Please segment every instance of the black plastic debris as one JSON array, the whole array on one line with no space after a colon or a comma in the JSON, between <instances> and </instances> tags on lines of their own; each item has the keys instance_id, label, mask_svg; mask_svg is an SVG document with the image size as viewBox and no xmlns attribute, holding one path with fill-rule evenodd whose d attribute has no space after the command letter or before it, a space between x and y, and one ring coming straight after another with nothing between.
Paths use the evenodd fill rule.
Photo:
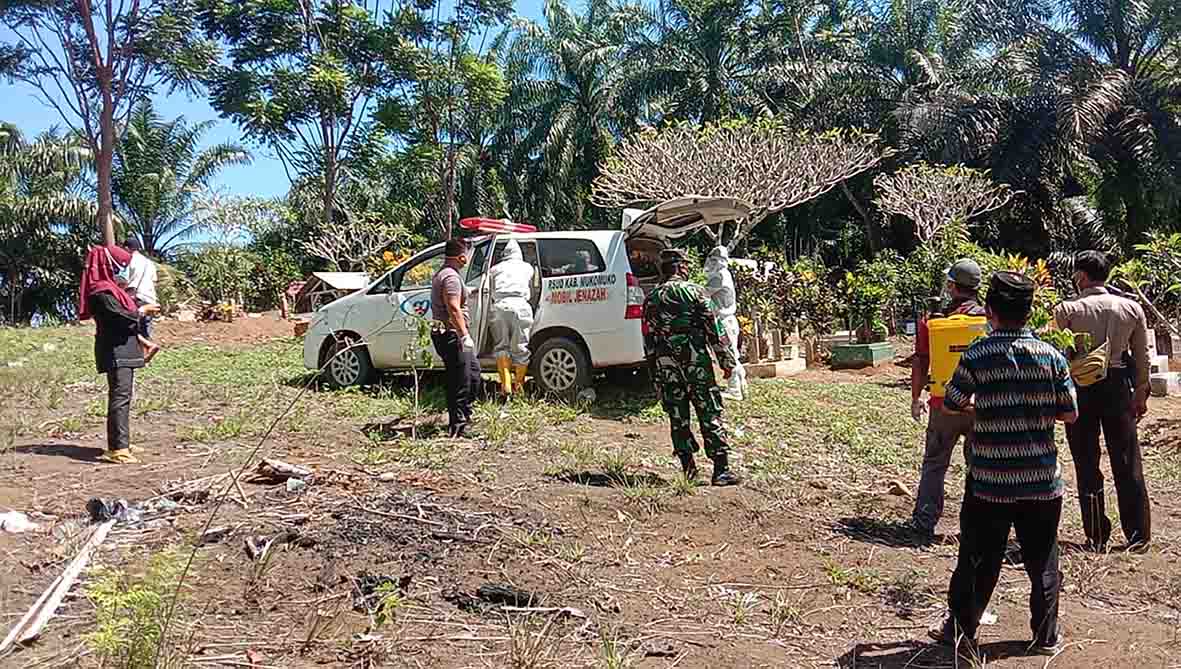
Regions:
<instances>
[{"instance_id":1,"label":"black plastic debris","mask_svg":"<svg viewBox=\"0 0 1181 669\"><path fill-rule=\"evenodd\" d=\"M142 512L138 507L132 506L124 499L107 501L100 498L92 498L85 506L93 522L104 522L113 519L120 523L139 523L142 519Z\"/></svg>"}]
</instances>

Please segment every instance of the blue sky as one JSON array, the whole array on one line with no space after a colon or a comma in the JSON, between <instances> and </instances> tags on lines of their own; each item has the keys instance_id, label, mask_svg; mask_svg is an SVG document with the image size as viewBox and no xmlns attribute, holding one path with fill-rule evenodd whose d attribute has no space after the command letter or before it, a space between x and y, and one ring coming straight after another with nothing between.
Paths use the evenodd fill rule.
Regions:
<instances>
[{"instance_id":1,"label":"blue sky","mask_svg":"<svg viewBox=\"0 0 1181 669\"><path fill-rule=\"evenodd\" d=\"M263 146L247 145L255 157L252 165L229 167L220 176L218 187L229 193L267 197L285 195L289 182L280 162ZM0 107L0 121L13 123L27 136L32 136L53 126L66 127L56 110L41 101L36 90L23 84L11 84L0 78L0 100L5 101ZM238 128L231 122L222 120L203 97L191 98L180 93L170 96L158 96L155 100L158 113L165 119L183 115L190 124L211 120L216 123L205 137L207 143L237 142L245 143ZM542 0L517 0L516 9L519 14L540 21ZM11 43L15 41L11 32L0 26L0 43Z\"/></svg>"}]
</instances>

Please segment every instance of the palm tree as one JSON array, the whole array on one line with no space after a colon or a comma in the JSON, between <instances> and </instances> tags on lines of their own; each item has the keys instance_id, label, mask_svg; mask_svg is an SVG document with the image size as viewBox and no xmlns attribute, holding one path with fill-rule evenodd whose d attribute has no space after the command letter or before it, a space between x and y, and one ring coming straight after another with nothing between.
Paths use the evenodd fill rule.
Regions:
<instances>
[{"instance_id":1,"label":"palm tree","mask_svg":"<svg viewBox=\"0 0 1181 669\"><path fill-rule=\"evenodd\" d=\"M647 13L645 29L636 33L628 50L620 99L626 107L646 109L648 115L656 119L687 120L709 123L750 110L760 103L756 84L762 69L770 64L767 49L759 50L758 31L751 0L671 0L662 3L655 13Z\"/></svg>"},{"instance_id":2,"label":"palm tree","mask_svg":"<svg viewBox=\"0 0 1181 669\"><path fill-rule=\"evenodd\" d=\"M28 321L35 316L70 316L76 302L77 279L86 247L95 240L96 202L82 195L83 174L90 160L89 152L76 141L51 130L30 143L12 126L0 123L0 297L4 298L0 319L10 324Z\"/></svg>"},{"instance_id":3,"label":"palm tree","mask_svg":"<svg viewBox=\"0 0 1181 669\"><path fill-rule=\"evenodd\" d=\"M200 227L200 212L196 204L198 194L209 186L224 167L251 163L251 155L238 144L224 143L201 149L201 140L214 123L209 121L189 126L183 116L166 122L156 113L150 101L146 99L133 110L123 137L117 148L114 165L113 187L117 211L122 218L127 231L139 239L146 253L158 255L168 252L174 245L191 237Z\"/></svg>"},{"instance_id":4,"label":"palm tree","mask_svg":"<svg viewBox=\"0 0 1181 669\"><path fill-rule=\"evenodd\" d=\"M1100 180L1095 196L1108 218L1124 218L1123 247L1127 251L1142 240L1157 218L1174 219L1181 195L1181 128L1176 113L1181 103L1181 84L1176 75L1177 58L1181 55L1181 0L1154 0L1142 3L1117 0L1067 0L1062 4L1071 28L1053 36L1071 46L1070 70L1062 78L1058 122L1060 131Z\"/></svg>"},{"instance_id":5,"label":"palm tree","mask_svg":"<svg viewBox=\"0 0 1181 669\"><path fill-rule=\"evenodd\" d=\"M506 183L511 207L527 211L531 220L541 222L561 219L563 226L582 224L590 186L614 139L620 117L616 99L620 54L635 18L610 0L590 0L583 14L575 14L563 0L546 0L543 11L545 26L521 19L497 39L494 49L499 53L510 85L500 132L493 146L501 156L507 156L504 174L521 176Z\"/></svg>"}]
</instances>

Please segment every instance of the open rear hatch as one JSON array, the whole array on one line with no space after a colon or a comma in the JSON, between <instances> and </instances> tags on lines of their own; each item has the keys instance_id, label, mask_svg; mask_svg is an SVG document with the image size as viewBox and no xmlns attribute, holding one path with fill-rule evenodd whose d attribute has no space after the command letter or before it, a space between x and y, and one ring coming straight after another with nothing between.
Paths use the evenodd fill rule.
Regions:
<instances>
[{"instance_id":1,"label":"open rear hatch","mask_svg":"<svg viewBox=\"0 0 1181 669\"><path fill-rule=\"evenodd\" d=\"M659 251L669 246L672 241L689 235L705 227L718 225L747 217L753 207L747 203L733 198L717 198L698 196L686 196L669 200L647 210L624 209L622 225L625 234L630 266L645 294L660 281L659 270Z\"/></svg>"},{"instance_id":2,"label":"open rear hatch","mask_svg":"<svg viewBox=\"0 0 1181 669\"><path fill-rule=\"evenodd\" d=\"M625 209L623 213L623 228L628 239L639 237L669 241L682 238L703 228L747 218L753 206L735 198L719 198L699 196L685 196L668 200L647 210Z\"/></svg>"}]
</instances>

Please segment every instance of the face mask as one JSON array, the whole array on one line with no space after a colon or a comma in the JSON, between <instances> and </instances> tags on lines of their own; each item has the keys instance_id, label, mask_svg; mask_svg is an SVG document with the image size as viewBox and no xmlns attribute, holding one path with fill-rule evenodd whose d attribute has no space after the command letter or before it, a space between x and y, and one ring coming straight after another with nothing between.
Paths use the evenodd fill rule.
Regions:
<instances>
[{"instance_id":1,"label":"face mask","mask_svg":"<svg viewBox=\"0 0 1181 669\"><path fill-rule=\"evenodd\" d=\"M130 281L130 269L129 265L124 266L117 263L108 250L107 256L112 268L114 275L114 279L117 284L121 286L127 286Z\"/></svg>"}]
</instances>

